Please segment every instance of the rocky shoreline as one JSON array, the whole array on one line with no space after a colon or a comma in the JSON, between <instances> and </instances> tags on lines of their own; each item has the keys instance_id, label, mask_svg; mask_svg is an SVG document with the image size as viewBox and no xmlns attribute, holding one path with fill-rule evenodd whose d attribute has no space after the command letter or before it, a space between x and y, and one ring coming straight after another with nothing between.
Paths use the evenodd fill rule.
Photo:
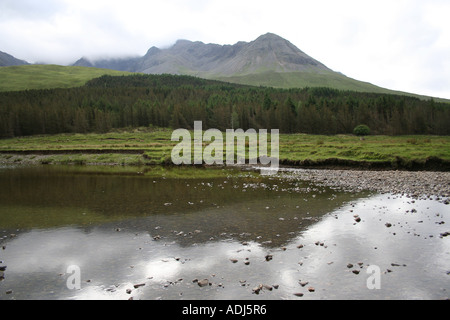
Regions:
<instances>
[{"instance_id":1,"label":"rocky shoreline","mask_svg":"<svg viewBox=\"0 0 450 320\"><path fill-rule=\"evenodd\" d=\"M446 204L450 204L450 172L412 171L392 171L342 170L316 169L294 169L284 168L280 170L280 174L288 179L296 179L304 181L309 181L324 186L342 188L348 191L356 192L363 191L372 191L382 193L402 194L412 198L421 199L425 199L429 198L440 201Z\"/></svg>"}]
</instances>

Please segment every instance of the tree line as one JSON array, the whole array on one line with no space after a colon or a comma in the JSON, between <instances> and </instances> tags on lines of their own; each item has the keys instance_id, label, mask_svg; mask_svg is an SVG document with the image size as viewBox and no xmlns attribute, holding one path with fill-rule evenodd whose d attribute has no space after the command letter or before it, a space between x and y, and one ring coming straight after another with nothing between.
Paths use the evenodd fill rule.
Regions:
<instances>
[{"instance_id":1,"label":"tree line","mask_svg":"<svg viewBox=\"0 0 450 320\"><path fill-rule=\"evenodd\" d=\"M338 134L350 134L357 125L364 124L370 127L373 134L399 135L418 134L450 135L450 104L443 103L406 96L344 91L327 88L279 89L238 85L186 76L160 75L133 75L129 76L105 76L92 80L82 87L65 89L32 90L17 92L0 92L0 138L43 134L107 132L115 128L144 127L148 126L192 129L195 121L203 121L203 128L232 129L280 129L280 133Z\"/></svg>"}]
</instances>

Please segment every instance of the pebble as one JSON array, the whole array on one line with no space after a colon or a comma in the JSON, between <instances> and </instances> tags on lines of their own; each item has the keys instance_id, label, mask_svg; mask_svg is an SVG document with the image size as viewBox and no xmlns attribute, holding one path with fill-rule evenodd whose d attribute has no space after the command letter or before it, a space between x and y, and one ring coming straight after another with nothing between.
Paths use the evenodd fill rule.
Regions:
<instances>
[{"instance_id":1,"label":"pebble","mask_svg":"<svg viewBox=\"0 0 450 320\"><path fill-rule=\"evenodd\" d=\"M391 263L391 266L394 267L405 267L408 265L405 264L401 264L403 265L395 263Z\"/></svg>"},{"instance_id":2,"label":"pebble","mask_svg":"<svg viewBox=\"0 0 450 320\"><path fill-rule=\"evenodd\" d=\"M278 289L279 286L278 285L273 286L265 284L259 284L259 285L253 288L252 290L253 294L260 294L261 291L264 290L272 291L274 288L276 289ZM276 288L275 287L276 286Z\"/></svg>"},{"instance_id":3,"label":"pebble","mask_svg":"<svg viewBox=\"0 0 450 320\"><path fill-rule=\"evenodd\" d=\"M263 285L260 285L252 289L253 293L255 294L259 294L263 287L261 286Z\"/></svg>"},{"instance_id":4,"label":"pebble","mask_svg":"<svg viewBox=\"0 0 450 320\"><path fill-rule=\"evenodd\" d=\"M206 287L206 286L210 285L209 281L208 279L205 279L201 280L197 282L198 286L202 287Z\"/></svg>"},{"instance_id":5,"label":"pebble","mask_svg":"<svg viewBox=\"0 0 450 320\"><path fill-rule=\"evenodd\" d=\"M306 281L300 281L299 284L303 287L304 287L310 283Z\"/></svg>"},{"instance_id":6,"label":"pebble","mask_svg":"<svg viewBox=\"0 0 450 320\"><path fill-rule=\"evenodd\" d=\"M374 191L381 193L403 194L407 194L414 198L428 198L432 196L440 196L440 203L450 204L450 172L410 171L380 170L382 171L358 170L347 170L310 169L306 170L296 170L288 172L284 175L286 179L291 179L315 182L323 186L344 188L349 191L359 191L363 190Z\"/></svg>"}]
</instances>

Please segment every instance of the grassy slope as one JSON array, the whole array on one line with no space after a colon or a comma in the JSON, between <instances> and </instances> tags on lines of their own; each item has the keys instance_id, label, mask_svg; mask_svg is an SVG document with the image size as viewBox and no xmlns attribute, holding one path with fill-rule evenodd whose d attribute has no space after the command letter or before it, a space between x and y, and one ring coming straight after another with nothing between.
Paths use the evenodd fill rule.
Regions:
<instances>
[{"instance_id":1,"label":"grassy slope","mask_svg":"<svg viewBox=\"0 0 450 320\"><path fill-rule=\"evenodd\" d=\"M0 67L0 91L16 91L34 89L67 88L72 87L83 86L89 80L105 75L115 75L117 76L131 74L126 72L117 71L105 69L51 65L27 65L24 66Z\"/></svg>"},{"instance_id":2,"label":"grassy slope","mask_svg":"<svg viewBox=\"0 0 450 320\"><path fill-rule=\"evenodd\" d=\"M35 89L66 88L82 86L89 80L105 75L121 76L122 75L131 75L132 73L106 69L51 65L26 65L24 66L0 67L0 91L15 91ZM423 99L430 99L428 97L407 93L395 91L379 87L369 83L352 79L338 73L330 72L330 74L309 72L300 72L284 73L268 72L248 75L244 75L231 77L223 77L215 75L200 75L205 78L228 82L249 85L282 88L323 87L329 87L341 90L407 95L417 97ZM437 101L449 102L449 100L434 98Z\"/></svg>"},{"instance_id":3,"label":"grassy slope","mask_svg":"<svg viewBox=\"0 0 450 320\"><path fill-rule=\"evenodd\" d=\"M135 129L127 132L114 132L106 134L80 134L45 136L38 136L0 140L0 162L33 163L83 163L135 165L160 164L170 159L171 152L176 143L171 141L172 130L164 129L153 131ZM349 135L325 136L294 134L294 135L280 135L280 159L292 162L306 160L317 161L331 159L338 159L371 162L375 163L382 161L386 162L396 161L397 157L401 158L405 161L424 161L431 156L450 162L450 137L428 136L402 136L398 137L382 136L368 136L365 141L360 141L357 137ZM29 150L52 151L66 154L54 154L45 156L37 154L21 155L6 154L1 152L25 151ZM70 152L74 150L82 151L76 155ZM107 150L104 154L95 151Z\"/></svg>"},{"instance_id":4,"label":"grassy slope","mask_svg":"<svg viewBox=\"0 0 450 320\"><path fill-rule=\"evenodd\" d=\"M340 90L363 92L404 95L416 97L422 99L428 100L430 97L423 96L415 94L391 90L376 86L370 83L356 80L345 76L341 74L332 72L328 73L313 73L296 72L284 73L268 72L266 73L262 73L230 77L210 76L213 79L241 84L272 87L279 88L291 88L314 87L329 87ZM437 98L435 98L436 101L449 102L449 100Z\"/></svg>"}]
</instances>

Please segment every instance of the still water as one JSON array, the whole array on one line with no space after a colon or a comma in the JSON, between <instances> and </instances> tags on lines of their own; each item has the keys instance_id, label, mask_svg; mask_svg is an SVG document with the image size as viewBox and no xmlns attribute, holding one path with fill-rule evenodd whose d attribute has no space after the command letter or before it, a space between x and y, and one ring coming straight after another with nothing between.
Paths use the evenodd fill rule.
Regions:
<instances>
[{"instance_id":1,"label":"still water","mask_svg":"<svg viewBox=\"0 0 450 320\"><path fill-rule=\"evenodd\" d=\"M400 196L365 192L351 193L285 178L262 176L257 172L228 169L180 168L125 168L59 167L44 166L40 167L0 167L0 267L7 267L0 274L0 299L80 299L160 299L169 300L192 299L269 300L346 299L444 299L450 297L450 238L441 234L448 231L450 207L433 200L415 200Z\"/></svg>"}]
</instances>

